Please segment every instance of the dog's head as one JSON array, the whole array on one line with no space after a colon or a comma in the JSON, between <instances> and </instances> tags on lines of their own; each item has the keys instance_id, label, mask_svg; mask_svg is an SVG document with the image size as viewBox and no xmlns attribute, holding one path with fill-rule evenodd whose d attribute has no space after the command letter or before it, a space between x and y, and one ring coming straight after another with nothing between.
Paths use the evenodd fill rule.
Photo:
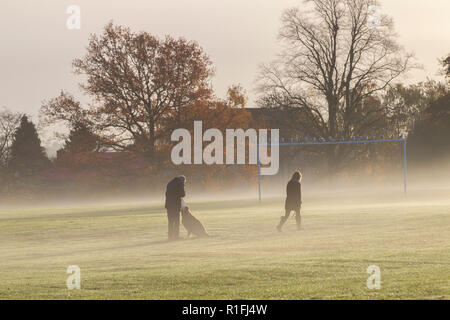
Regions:
<instances>
[{"instance_id":1,"label":"dog's head","mask_svg":"<svg viewBox=\"0 0 450 320\"><path fill-rule=\"evenodd\" d=\"M181 212L182 216L189 215L191 214L189 209L190 208L186 206L182 211L181 209Z\"/></svg>"}]
</instances>

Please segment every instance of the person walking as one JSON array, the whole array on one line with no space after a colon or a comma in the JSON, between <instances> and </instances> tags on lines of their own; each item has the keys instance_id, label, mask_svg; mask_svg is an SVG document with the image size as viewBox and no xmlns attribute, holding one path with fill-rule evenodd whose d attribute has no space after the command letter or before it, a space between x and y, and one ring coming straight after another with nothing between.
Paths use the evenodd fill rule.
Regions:
<instances>
[{"instance_id":1,"label":"person walking","mask_svg":"<svg viewBox=\"0 0 450 320\"><path fill-rule=\"evenodd\" d=\"M301 215L300 213L302 201L301 198L301 185L302 175L299 171L295 171L287 186L286 191L287 195L285 203L285 215L281 217L280 221L277 227L278 232L281 232L284 224L290 216L291 211L295 211L295 217L297 225L297 229L300 230L301 228Z\"/></svg>"}]
</instances>

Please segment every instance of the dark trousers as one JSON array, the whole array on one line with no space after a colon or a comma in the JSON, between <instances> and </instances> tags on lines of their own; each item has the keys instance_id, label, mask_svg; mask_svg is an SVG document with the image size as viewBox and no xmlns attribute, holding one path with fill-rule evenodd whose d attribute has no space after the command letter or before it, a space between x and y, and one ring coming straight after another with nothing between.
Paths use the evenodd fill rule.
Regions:
<instances>
[{"instance_id":1,"label":"dark trousers","mask_svg":"<svg viewBox=\"0 0 450 320\"><path fill-rule=\"evenodd\" d=\"M300 209L299 207L297 208L292 208L290 209L286 208L285 215L286 216L282 216L279 224L278 227L281 231L281 228L288 219L290 215L291 211L295 211L295 217L298 229L299 228L301 227L301 218Z\"/></svg>"},{"instance_id":2,"label":"dark trousers","mask_svg":"<svg viewBox=\"0 0 450 320\"><path fill-rule=\"evenodd\" d=\"M167 208L168 222L168 236L169 240L177 239L179 236L180 215L180 209L178 208Z\"/></svg>"}]
</instances>

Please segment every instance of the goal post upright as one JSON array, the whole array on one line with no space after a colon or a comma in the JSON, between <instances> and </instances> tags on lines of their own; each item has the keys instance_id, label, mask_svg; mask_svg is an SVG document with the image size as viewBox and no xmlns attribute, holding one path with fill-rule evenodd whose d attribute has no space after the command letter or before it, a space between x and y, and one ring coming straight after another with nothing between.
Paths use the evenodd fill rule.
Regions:
<instances>
[{"instance_id":1,"label":"goal post upright","mask_svg":"<svg viewBox=\"0 0 450 320\"><path fill-rule=\"evenodd\" d=\"M268 144L263 144L257 143L257 161L258 183L258 198L260 205L262 201L261 182L261 166L259 157L259 153L260 145L265 146L278 145L279 147L288 146L300 146L323 145L330 145L353 144L359 144L382 143L402 143L403 165L403 177L404 195L407 196L407 155L406 148L407 140L401 134L398 139L394 139L393 135L390 139L385 139L382 135L378 140L373 137L371 139L367 138L367 137L363 139L359 137L353 138L348 141L344 141L341 137L341 141L336 141L332 138L329 138L330 141L325 141L322 137L320 141L316 142L317 140L313 138L311 142L297 142L300 140L298 138L292 139L294 138L288 139L291 142L285 142L282 137L278 143L279 144L271 144L269 139Z\"/></svg>"},{"instance_id":2,"label":"goal post upright","mask_svg":"<svg viewBox=\"0 0 450 320\"><path fill-rule=\"evenodd\" d=\"M258 142L257 145L257 165L258 183L258 196L259 202L260 204L262 200L261 197L261 174L260 157L259 152L260 146L259 148L260 144Z\"/></svg>"}]
</instances>

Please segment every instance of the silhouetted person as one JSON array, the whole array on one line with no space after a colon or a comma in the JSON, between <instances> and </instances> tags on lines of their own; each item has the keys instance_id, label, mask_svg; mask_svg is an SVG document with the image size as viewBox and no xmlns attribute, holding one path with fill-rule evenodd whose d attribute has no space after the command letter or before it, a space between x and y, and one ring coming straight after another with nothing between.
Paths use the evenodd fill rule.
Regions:
<instances>
[{"instance_id":1,"label":"silhouetted person","mask_svg":"<svg viewBox=\"0 0 450 320\"><path fill-rule=\"evenodd\" d=\"M180 212L181 208L182 198L185 197L185 183L186 179L183 175L175 178L169 182L166 189L166 193L165 208L167 209L168 221L168 236L169 240L175 240L179 239Z\"/></svg>"},{"instance_id":2,"label":"silhouetted person","mask_svg":"<svg viewBox=\"0 0 450 320\"><path fill-rule=\"evenodd\" d=\"M300 230L301 226L301 218L300 211L302 202L301 199L301 182L302 176L300 172L296 171L293 175L291 179L288 183L286 189L287 195L285 203L285 216L282 216L278 225L277 229L280 233L284 224L290 216L291 211L295 211L295 216L297 225L297 229Z\"/></svg>"}]
</instances>

